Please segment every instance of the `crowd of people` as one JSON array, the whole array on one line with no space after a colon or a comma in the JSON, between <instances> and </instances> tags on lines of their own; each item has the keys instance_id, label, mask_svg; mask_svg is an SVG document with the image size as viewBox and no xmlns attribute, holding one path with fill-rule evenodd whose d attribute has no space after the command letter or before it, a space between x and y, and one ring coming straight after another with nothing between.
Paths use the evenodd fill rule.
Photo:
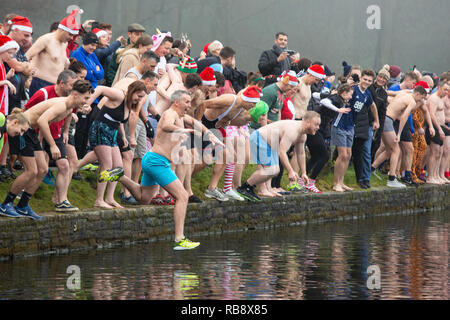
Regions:
<instances>
[{"instance_id":1,"label":"crowd of people","mask_svg":"<svg viewBox=\"0 0 450 320\"><path fill-rule=\"evenodd\" d=\"M324 62L311 60L288 48L288 34L276 33L273 47L261 54L254 71L247 73L237 68L235 50L217 40L207 43L199 54L192 52L190 40L183 35L176 40L169 30L147 34L146 28L136 22L128 26L128 38L121 36L112 42L112 25L91 20L77 24L78 9L60 21L52 24L49 32L33 40L33 28L29 18L9 13L0 28L0 180L14 179L6 198L0 205L0 216L42 219L29 205L29 201L43 181L55 185L52 199L56 212L71 212L79 210L67 199L71 179L81 180L80 170L99 170L95 208L110 209L139 204L174 205L175 233L174 250L192 249L200 245L185 238L183 230L187 204L203 202L191 189L191 178L209 165L213 165L211 177L203 196L220 201L259 201L266 197L281 197L296 192L323 193L316 185L317 178L332 157L334 176L333 191L340 192L353 190L343 182L349 165L353 164L357 184L364 189L369 189L372 175L387 174L387 187L398 188L426 183L440 185L450 183L450 71L438 75L413 68L405 73L397 66L384 65L378 72L343 62L343 73L338 78ZM257 164L257 169L245 182L241 174L248 163ZM120 203L114 198L117 182L121 183ZM281 184L285 170L289 181L287 187ZM51 164L58 168L56 178L50 169ZM224 179L223 189L218 187L222 175ZM15 169L24 170L16 178Z\"/></svg>"}]
</instances>

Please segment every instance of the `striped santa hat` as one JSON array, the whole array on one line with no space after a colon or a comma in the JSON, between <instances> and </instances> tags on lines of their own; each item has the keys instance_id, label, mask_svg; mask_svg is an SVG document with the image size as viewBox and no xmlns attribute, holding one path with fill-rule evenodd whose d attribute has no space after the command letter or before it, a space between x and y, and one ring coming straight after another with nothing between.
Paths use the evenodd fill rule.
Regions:
<instances>
[{"instance_id":1,"label":"striped santa hat","mask_svg":"<svg viewBox=\"0 0 450 320\"><path fill-rule=\"evenodd\" d=\"M0 35L0 53L4 52L11 49L15 49L17 51L19 48L19 46L17 42L13 40L8 36L2 35Z\"/></svg>"},{"instance_id":2,"label":"striped santa hat","mask_svg":"<svg viewBox=\"0 0 450 320\"><path fill-rule=\"evenodd\" d=\"M95 28L91 31L96 34L97 38L99 38L103 36L108 36L108 34L105 30L97 28Z\"/></svg>"},{"instance_id":3,"label":"striped santa hat","mask_svg":"<svg viewBox=\"0 0 450 320\"><path fill-rule=\"evenodd\" d=\"M7 22L12 25L11 28L11 30L16 30L14 29L31 33L33 32L32 26L28 18L21 16L17 16L13 18Z\"/></svg>"},{"instance_id":4,"label":"striped santa hat","mask_svg":"<svg viewBox=\"0 0 450 320\"><path fill-rule=\"evenodd\" d=\"M76 21L77 15L83 13L83 9L74 9L69 15L62 20L58 26L58 28L70 33L70 34L74 35L78 35L79 33L80 27Z\"/></svg>"},{"instance_id":5,"label":"striped santa hat","mask_svg":"<svg viewBox=\"0 0 450 320\"><path fill-rule=\"evenodd\" d=\"M180 60L178 68L179 71L186 73L196 73L198 69L197 64L190 56L185 56L184 58Z\"/></svg>"},{"instance_id":6,"label":"striped santa hat","mask_svg":"<svg viewBox=\"0 0 450 320\"><path fill-rule=\"evenodd\" d=\"M257 103L260 101L260 97L263 95L261 89L257 86L249 86L242 94L242 99L247 102L256 103Z\"/></svg>"},{"instance_id":7,"label":"striped santa hat","mask_svg":"<svg viewBox=\"0 0 450 320\"><path fill-rule=\"evenodd\" d=\"M277 80L279 81L283 81L283 83L288 84L292 86L297 86L299 82L299 81L296 75L295 71L290 70L288 71L283 71L283 72Z\"/></svg>"},{"instance_id":8,"label":"striped santa hat","mask_svg":"<svg viewBox=\"0 0 450 320\"><path fill-rule=\"evenodd\" d=\"M214 70L210 67L206 67L200 74L200 76L202 80L202 84L206 86L212 86L216 85L216 78L214 72Z\"/></svg>"}]
</instances>

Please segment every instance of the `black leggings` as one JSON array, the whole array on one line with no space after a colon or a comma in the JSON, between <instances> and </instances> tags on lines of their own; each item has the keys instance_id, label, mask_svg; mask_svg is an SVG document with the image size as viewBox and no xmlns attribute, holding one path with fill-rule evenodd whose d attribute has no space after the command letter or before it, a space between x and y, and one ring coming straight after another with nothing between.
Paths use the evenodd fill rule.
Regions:
<instances>
[{"instance_id":1,"label":"black leggings","mask_svg":"<svg viewBox=\"0 0 450 320\"><path fill-rule=\"evenodd\" d=\"M314 136L308 134L306 144L309 150L311 156L309 160L307 161L306 166L307 171L310 178L315 180L329 160L329 152L322 135L319 131Z\"/></svg>"}]
</instances>

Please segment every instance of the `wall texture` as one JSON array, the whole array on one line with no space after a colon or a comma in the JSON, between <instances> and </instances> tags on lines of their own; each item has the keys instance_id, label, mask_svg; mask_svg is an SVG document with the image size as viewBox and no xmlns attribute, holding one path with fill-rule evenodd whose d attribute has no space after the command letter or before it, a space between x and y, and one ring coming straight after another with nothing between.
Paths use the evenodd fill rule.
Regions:
<instances>
[{"instance_id":1,"label":"wall texture","mask_svg":"<svg viewBox=\"0 0 450 320\"><path fill-rule=\"evenodd\" d=\"M338 1L320 0L244 0L170 0L111 0L105 1L75 0L13 0L2 3L1 19L9 11L30 17L35 29L35 38L47 31L52 22L61 20L66 14L67 6L77 5L85 11L81 19L95 19L112 23L115 36L126 35L126 26L133 22L141 22L152 34L157 26L161 30L169 30L178 38L183 31L189 34L193 44L192 56L198 56L205 43L217 39L234 48L238 52L237 61L238 67L246 71L255 71L260 53L273 45L274 34L279 31L287 32L289 36L289 48L301 51L302 56L315 60L320 60L327 64L338 74L342 73L341 61L345 60L352 64L357 64L378 70L386 63L401 66L404 71L417 64L418 69L440 73L449 69L450 62L448 34L450 33L450 23L448 17L450 10L450 0L417 1L413 0L342 0ZM367 13L367 8L372 5L380 7L380 29L370 30L367 26L367 20L372 21L372 12Z\"/></svg>"},{"instance_id":2,"label":"wall texture","mask_svg":"<svg viewBox=\"0 0 450 320\"><path fill-rule=\"evenodd\" d=\"M409 188L401 190L388 190L356 191L343 194L327 193L320 195L302 194L276 199L266 199L261 203L236 202L224 203L209 201L202 204L189 205L185 226L185 234L195 239L195 234L206 234L233 231L243 231L255 228L267 228L292 224L342 220L353 220L373 217L377 215L416 214L431 210L443 210L450 213L450 185L442 187L426 186L418 188ZM57 253L66 253L72 250L85 249L97 249L105 247L120 246L132 243L154 241L173 241L173 207L149 206L129 209L86 212L65 215L52 213L47 215L39 222L26 219L18 219L0 218L0 260L29 255Z\"/></svg>"}]
</instances>

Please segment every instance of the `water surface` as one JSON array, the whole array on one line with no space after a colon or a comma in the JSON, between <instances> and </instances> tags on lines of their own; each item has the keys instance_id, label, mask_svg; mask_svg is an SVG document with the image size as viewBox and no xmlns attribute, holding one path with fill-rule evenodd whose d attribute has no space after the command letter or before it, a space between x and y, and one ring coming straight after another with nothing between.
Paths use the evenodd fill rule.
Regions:
<instances>
[{"instance_id":1,"label":"water surface","mask_svg":"<svg viewBox=\"0 0 450 320\"><path fill-rule=\"evenodd\" d=\"M450 213L429 213L423 215L388 217L381 217L343 222L336 222L197 237L192 238L201 242L201 246L193 251L173 252L169 242L136 245L124 248L109 249L64 255L36 257L0 263L0 299L218 299L449 299L449 227ZM68 273L67 268L72 265L79 266L81 274L81 290L71 290L67 288ZM367 268L374 264L380 268L381 289L368 289L367 282L368 277Z\"/></svg>"}]
</instances>

